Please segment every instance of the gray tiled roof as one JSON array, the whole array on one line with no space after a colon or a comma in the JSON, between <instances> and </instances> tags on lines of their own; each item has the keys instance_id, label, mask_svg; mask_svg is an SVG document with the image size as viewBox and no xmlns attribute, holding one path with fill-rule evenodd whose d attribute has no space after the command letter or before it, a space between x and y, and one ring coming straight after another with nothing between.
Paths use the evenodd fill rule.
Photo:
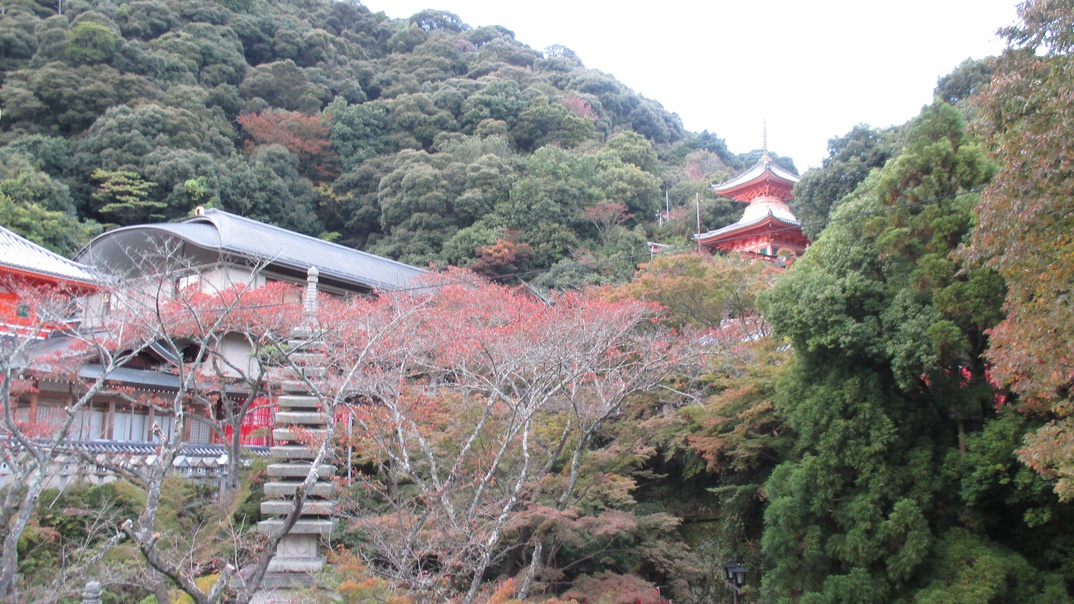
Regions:
<instances>
[{"instance_id":1,"label":"gray tiled roof","mask_svg":"<svg viewBox=\"0 0 1074 604\"><path fill-rule=\"evenodd\" d=\"M785 224L789 227L800 227L801 223L796 220L792 220L776 215L770 211L766 214L758 218L747 221L740 221L718 229L692 236L692 239L697 240L705 239L750 227L762 223L770 217L777 221Z\"/></svg>"},{"instance_id":2,"label":"gray tiled roof","mask_svg":"<svg viewBox=\"0 0 1074 604\"><path fill-rule=\"evenodd\" d=\"M766 171L770 171L776 176L791 183L795 183L799 182L799 177L771 162L763 159L746 171L730 180L711 187L713 191L718 193L735 187L759 177Z\"/></svg>"},{"instance_id":3,"label":"gray tiled roof","mask_svg":"<svg viewBox=\"0 0 1074 604\"><path fill-rule=\"evenodd\" d=\"M98 278L92 269L54 253L0 226L0 265L17 270L46 275L58 279L85 284L97 284Z\"/></svg>"},{"instance_id":4,"label":"gray tiled roof","mask_svg":"<svg viewBox=\"0 0 1074 604\"><path fill-rule=\"evenodd\" d=\"M144 233L143 241L151 235L164 233L176 237L202 249L230 256L268 262L268 266L298 271L302 276L312 265L317 267L322 280L333 279L365 288L389 290L407 287L426 272L419 268L216 209L210 209L201 214L178 222L130 226L112 230L94 239L82 253L80 257L94 258L94 247L106 248L109 240L122 241L137 241L136 233Z\"/></svg>"},{"instance_id":5,"label":"gray tiled roof","mask_svg":"<svg viewBox=\"0 0 1074 604\"><path fill-rule=\"evenodd\" d=\"M90 441L65 441L64 445L73 448L81 449L91 454L106 453L119 453L151 455L159 452L161 444L156 442L117 441L113 440L94 440ZM211 444L185 443L181 445L179 454L189 457L212 457L217 458L227 455L228 450L224 445ZM258 456L268 456L268 447L254 446L243 446L244 450Z\"/></svg>"},{"instance_id":6,"label":"gray tiled roof","mask_svg":"<svg viewBox=\"0 0 1074 604\"><path fill-rule=\"evenodd\" d=\"M182 384L179 376L159 371L121 367L111 370L105 377L106 381L113 382L120 382L126 385L138 386L144 389L175 390L179 389ZM98 364L86 364L79 369L79 377L89 380L99 379L104 373L103 367Z\"/></svg>"}]
</instances>

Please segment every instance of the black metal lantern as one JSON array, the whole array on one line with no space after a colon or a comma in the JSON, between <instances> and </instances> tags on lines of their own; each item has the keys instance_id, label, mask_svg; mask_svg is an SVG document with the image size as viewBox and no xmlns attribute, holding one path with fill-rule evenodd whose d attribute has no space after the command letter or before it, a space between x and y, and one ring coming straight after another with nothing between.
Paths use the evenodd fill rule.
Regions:
<instances>
[{"instance_id":1,"label":"black metal lantern","mask_svg":"<svg viewBox=\"0 0 1074 604\"><path fill-rule=\"evenodd\" d=\"M724 573L724 579L728 586L732 589L733 595L733 601L737 604L738 596L741 592L743 587L748 569L737 563L733 562L727 562L722 565Z\"/></svg>"},{"instance_id":2,"label":"black metal lantern","mask_svg":"<svg viewBox=\"0 0 1074 604\"><path fill-rule=\"evenodd\" d=\"M731 577L729 577L733 582L735 586L741 589L745 582L745 579L748 569L736 563L729 571Z\"/></svg>"}]
</instances>

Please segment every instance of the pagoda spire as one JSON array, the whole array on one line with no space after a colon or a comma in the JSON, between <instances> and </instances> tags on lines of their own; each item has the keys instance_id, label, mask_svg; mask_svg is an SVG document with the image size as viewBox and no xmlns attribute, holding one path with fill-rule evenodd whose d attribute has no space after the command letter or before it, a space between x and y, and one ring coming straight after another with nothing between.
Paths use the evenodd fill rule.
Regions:
<instances>
[{"instance_id":1,"label":"pagoda spire","mask_svg":"<svg viewBox=\"0 0 1074 604\"><path fill-rule=\"evenodd\" d=\"M770 163L771 159L768 151L767 138L767 123L766 118L763 118L763 132L762 161L766 164Z\"/></svg>"}]
</instances>

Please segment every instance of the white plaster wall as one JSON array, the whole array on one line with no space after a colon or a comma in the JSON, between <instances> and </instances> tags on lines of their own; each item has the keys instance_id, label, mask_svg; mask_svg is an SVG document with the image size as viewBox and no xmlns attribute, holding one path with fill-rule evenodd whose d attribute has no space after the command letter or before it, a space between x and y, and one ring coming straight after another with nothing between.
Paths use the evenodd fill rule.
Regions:
<instances>
[{"instance_id":1,"label":"white plaster wall","mask_svg":"<svg viewBox=\"0 0 1074 604\"><path fill-rule=\"evenodd\" d=\"M251 354L251 348L242 336L235 334L227 334L221 341L219 352L223 358L227 360L229 364L248 374L255 372L259 366L256 360ZM234 370L229 367L224 367L225 377L240 377L240 370Z\"/></svg>"}]
</instances>

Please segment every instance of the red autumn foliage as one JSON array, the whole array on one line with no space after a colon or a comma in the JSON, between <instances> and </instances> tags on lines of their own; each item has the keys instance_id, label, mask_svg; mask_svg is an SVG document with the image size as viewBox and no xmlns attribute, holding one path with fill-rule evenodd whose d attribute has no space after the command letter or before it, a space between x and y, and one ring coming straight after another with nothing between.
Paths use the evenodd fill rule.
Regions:
<instances>
[{"instance_id":1,"label":"red autumn foliage","mask_svg":"<svg viewBox=\"0 0 1074 604\"><path fill-rule=\"evenodd\" d=\"M620 202L600 202L583 210L584 217L592 223L597 229L603 241L614 227L622 224L631 218L632 214L627 211L627 206Z\"/></svg>"},{"instance_id":2,"label":"red autumn foliage","mask_svg":"<svg viewBox=\"0 0 1074 604\"><path fill-rule=\"evenodd\" d=\"M334 327L325 334L331 365L331 391L346 392L355 405L352 445L357 462L377 469L356 478L361 496L352 501L352 523L371 538L367 556L423 599L443 600L460 591L479 592L485 572L508 551L533 546L504 533L520 525L514 520L530 510L565 510L600 489L616 497L621 489L611 475L598 485L578 476L581 459L602 423L618 414L631 396L649 389L688 362L692 340L653 323L657 306L631 300L612 302L577 293L556 295L544 302L523 290L492 284L464 270L430 278L429 286L346 302L319 320ZM599 522L580 518L571 526L604 540L612 518L632 527L633 519L612 513ZM557 458L570 467L564 476L554 469ZM567 430L550 430L548 426L565 421Z\"/></svg>"},{"instance_id":3,"label":"red autumn foliage","mask_svg":"<svg viewBox=\"0 0 1074 604\"><path fill-rule=\"evenodd\" d=\"M565 593L564 597L587 602L598 602L612 604L667 604L668 600L660 595L659 591L655 585L632 574L621 575L606 571L594 576L585 576L578 579L575 583L574 587Z\"/></svg>"},{"instance_id":4,"label":"red autumn foliage","mask_svg":"<svg viewBox=\"0 0 1074 604\"><path fill-rule=\"evenodd\" d=\"M218 290L201 286L200 282L185 287L174 296L161 301L161 322L174 337L203 338L220 333L251 333L284 335L302 321L301 292L295 285L277 282L258 287L241 284Z\"/></svg>"},{"instance_id":5,"label":"red autumn foliage","mask_svg":"<svg viewBox=\"0 0 1074 604\"><path fill-rule=\"evenodd\" d=\"M573 94L568 94L561 102L563 106L579 117L583 117L596 122L597 116L589 102L582 98Z\"/></svg>"},{"instance_id":6,"label":"red autumn foliage","mask_svg":"<svg viewBox=\"0 0 1074 604\"><path fill-rule=\"evenodd\" d=\"M477 259L471 264L471 269L475 272L486 277L494 277L510 275L518 272L533 253L532 247L525 243L517 243L503 238L491 245L476 248Z\"/></svg>"},{"instance_id":7,"label":"red autumn foliage","mask_svg":"<svg viewBox=\"0 0 1074 604\"><path fill-rule=\"evenodd\" d=\"M251 151L255 145L280 144L299 157L302 170L314 180L321 181L330 180L339 174L338 158L328 138L329 126L325 119L296 112L276 111L261 113L252 113L240 115L238 121L250 138L245 144Z\"/></svg>"}]
</instances>

